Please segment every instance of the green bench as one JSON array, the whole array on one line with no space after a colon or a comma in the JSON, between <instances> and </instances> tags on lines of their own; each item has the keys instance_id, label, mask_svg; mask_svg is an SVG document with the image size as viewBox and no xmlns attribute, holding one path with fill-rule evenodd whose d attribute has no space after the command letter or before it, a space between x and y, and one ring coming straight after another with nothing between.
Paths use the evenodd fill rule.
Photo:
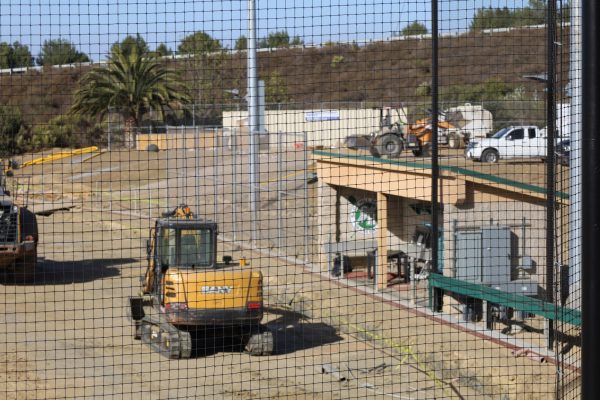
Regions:
<instances>
[{"instance_id":1,"label":"green bench","mask_svg":"<svg viewBox=\"0 0 600 400\"><path fill-rule=\"evenodd\" d=\"M564 307L543 301L532 297L516 294L509 293L494 289L484 285L472 283L434 273L430 273L428 280L428 290L429 306L434 312L434 290L437 289L493 303L520 311L544 317L550 320L560 321L566 323L577 326L581 326L581 311Z\"/></svg>"}]
</instances>

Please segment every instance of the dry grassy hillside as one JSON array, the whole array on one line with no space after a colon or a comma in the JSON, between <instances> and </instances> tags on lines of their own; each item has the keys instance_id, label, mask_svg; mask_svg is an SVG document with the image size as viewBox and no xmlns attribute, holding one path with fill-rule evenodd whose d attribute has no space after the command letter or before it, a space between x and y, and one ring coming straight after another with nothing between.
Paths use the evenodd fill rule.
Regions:
<instances>
[{"instance_id":1,"label":"dry grassy hillside","mask_svg":"<svg viewBox=\"0 0 600 400\"><path fill-rule=\"evenodd\" d=\"M390 103L394 102L427 101L415 93L418 86L431 81L431 40L412 39L387 42L376 42L363 47L348 45L333 45L322 48L290 49L259 53L260 78L266 80L268 96L275 87L276 97L299 107L317 106L322 102L366 101ZM543 91L542 84L523 79L523 75L546 71L545 30L516 30L511 32L489 34L471 33L463 36L440 39L440 82L443 87L455 85L478 84L491 79L522 87L526 92ZM0 104L18 105L29 124L42 123L66 110L71 101L71 95L76 87L78 78L86 71L87 67L68 69L47 68L42 72L33 71L22 75L0 75ZM245 54L236 54L223 57L169 61L182 73L197 103L217 105L235 102L225 89L245 88ZM566 60L563 56L558 70L567 75ZM566 37L559 48L564 54L568 54Z\"/></svg>"}]
</instances>

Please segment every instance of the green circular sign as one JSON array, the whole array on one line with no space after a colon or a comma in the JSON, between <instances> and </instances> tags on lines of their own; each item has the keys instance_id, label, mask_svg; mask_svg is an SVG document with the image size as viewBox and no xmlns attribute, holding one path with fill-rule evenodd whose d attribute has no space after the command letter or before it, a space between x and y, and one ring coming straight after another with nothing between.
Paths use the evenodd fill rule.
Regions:
<instances>
[{"instance_id":1,"label":"green circular sign","mask_svg":"<svg viewBox=\"0 0 600 400\"><path fill-rule=\"evenodd\" d=\"M377 227L377 209L376 200L369 198L364 198L352 205L350 209L350 220L354 229L358 232L371 234L375 232Z\"/></svg>"}]
</instances>

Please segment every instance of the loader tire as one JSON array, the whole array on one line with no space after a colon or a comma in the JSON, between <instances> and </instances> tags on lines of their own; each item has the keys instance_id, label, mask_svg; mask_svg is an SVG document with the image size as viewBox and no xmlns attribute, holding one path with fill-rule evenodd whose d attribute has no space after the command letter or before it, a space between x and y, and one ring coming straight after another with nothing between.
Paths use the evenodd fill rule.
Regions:
<instances>
[{"instance_id":1,"label":"loader tire","mask_svg":"<svg viewBox=\"0 0 600 400\"><path fill-rule=\"evenodd\" d=\"M378 139L375 145L376 150L379 154L384 155L391 157L399 157L403 149L403 145L402 140L399 136L392 134L387 134Z\"/></svg>"},{"instance_id":2,"label":"loader tire","mask_svg":"<svg viewBox=\"0 0 600 400\"><path fill-rule=\"evenodd\" d=\"M245 346L245 351L249 354L253 356L259 356L272 355L274 348L274 342L273 335L271 331L265 327L261 327L255 330L250 336Z\"/></svg>"}]
</instances>

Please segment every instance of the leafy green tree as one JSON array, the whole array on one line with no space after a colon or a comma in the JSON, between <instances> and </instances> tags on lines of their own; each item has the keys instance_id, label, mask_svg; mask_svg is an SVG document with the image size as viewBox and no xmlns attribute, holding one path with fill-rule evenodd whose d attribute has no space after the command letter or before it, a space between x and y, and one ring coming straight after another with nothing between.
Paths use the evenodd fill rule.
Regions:
<instances>
[{"instance_id":1,"label":"leafy green tree","mask_svg":"<svg viewBox=\"0 0 600 400\"><path fill-rule=\"evenodd\" d=\"M87 55L77 50L73 44L67 40L59 38L60 39L53 39L44 41L41 51L36 61L38 65L53 65L68 64L80 62L89 62L90 60Z\"/></svg>"},{"instance_id":2,"label":"leafy green tree","mask_svg":"<svg viewBox=\"0 0 600 400\"><path fill-rule=\"evenodd\" d=\"M19 151L19 138L22 134L25 128L25 124L20 110L16 107L0 105L0 156L5 157L13 155Z\"/></svg>"},{"instance_id":3,"label":"leafy green tree","mask_svg":"<svg viewBox=\"0 0 600 400\"><path fill-rule=\"evenodd\" d=\"M11 44L4 42L0 43L0 69L26 67L33 66L33 58L29 49L28 46L24 45L17 41Z\"/></svg>"},{"instance_id":4,"label":"leafy green tree","mask_svg":"<svg viewBox=\"0 0 600 400\"><path fill-rule=\"evenodd\" d=\"M287 83L279 71L273 71L269 76L266 82L265 86L265 99L267 103L284 103L289 102L287 87Z\"/></svg>"},{"instance_id":5,"label":"leafy green tree","mask_svg":"<svg viewBox=\"0 0 600 400\"><path fill-rule=\"evenodd\" d=\"M26 67L33 66L33 57L27 45L20 44L19 42L13 42L13 60L15 67Z\"/></svg>"},{"instance_id":6,"label":"leafy green tree","mask_svg":"<svg viewBox=\"0 0 600 400\"><path fill-rule=\"evenodd\" d=\"M12 54L12 50L11 46L7 43L5 42L1 42L0 45L0 69L2 69L11 68Z\"/></svg>"},{"instance_id":7,"label":"leafy green tree","mask_svg":"<svg viewBox=\"0 0 600 400\"><path fill-rule=\"evenodd\" d=\"M145 55L150 51L148 46L145 40L138 33L135 37L130 35L129 35L120 42L114 43L111 48L111 53L114 53L118 48L123 55L128 56L133 53L134 49L136 53L140 56Z\"/></svg>"},{"instance_id":8,"label":"leafy green tree","mask_svg":"<svg viewBox=\"0 0 600 400\"><path fill-rule=\"evenodd\" d=\"M507 8L493 8L481 8L477 10L473 18L470 26L470 30L473 31L487 29L504 28L513 26L514 21L512 12Z\"/></svg>"},{"instance_id":9,"label":"leafy green tree","mask_svg":"<svg viewBox=\"0 0 600 400\"><path fill-rule=\"evenodd\" d=\"M162 43L156 48L155 52L157 56L169 56L173 54L172 50L163 43Z\"/></svg>"},{"instance_id":10,"label":"leafy green tree","mask_svg":"<svg viewBox=\"0 0 600 400\"><path fill-rule=\"evenodd\" d=\"M218 51L222 49L221 43L217 39L213 39L210 35L202 31L199 31L184 37L178 47L178 52L182 54L203 54Z\"/></svg>"},{"instance_id":11,"label":"leafy green tree","mask_svg":"<svg viewBox=\"0 0 600 400\"><path fill-rule=\"evenodd\" d=\"M290 43L290 39L289 34L285 31L279 31L277 32L273 32L268 34L267 38L261 39L258 46L261 48L270 48L289 47Z\"/></svg>"},{"instance_id":12,"label":"leafy green tree","mask_svg":"<svg viewBox=\"0 0 600 400\"><path fill-rule=\"evenodd\" d=\"M183 105L191 102L191 97L187 92L180 77L176 72L165 67L158 59L151 57L146 57L138 52L137 46L132 47L130 53L126 53L120 45L113 49L106 66L99 66L93 69L81 78L78 89L74 92L74 101L70 110L71 114L86 115L92 117L103 118L109 111L119 113L124 121L126 144L129 148L135 147L135 134L145 114L152 110L158 113L160 118L164 120L167 111L179 111Z\"/></svg>"},{"instance_id":13,"label":"leafy green tree","mask_svg":"<svg viewBox=\"0 0 600 400\"><path fill-rule=\"evenodd\" d=\"M247 48L247 37L243 35L236 40L235 45L235 50L246 50Z\"/></svg>"},{"instance_id":14,"label":"leafy green tree","mask_svg":"<svg viewBox=\"0 0 600 400\"><path fill-rule=\"evenodd\" d=\"M529 0L528 6L524 8L515 10L515 16L518 22L521 26L530 25L538 25L545 24L546 20L547 2L543 0Z\"/></svg>"},{"instance_id":15,"label":"leafy green tree","mask_svg":"<svg viewBox=\"0 0 600 400\"><path fill-rule=\"evenodd\" d=\"M476 11L469 29L473 31L485 29L502 28L517 27L535 25L541 25L546 23L547 1L543 0L529 0L527 7L511 9L505 8L481 8ZM569 20L570 10L570 2L565 2L558 11L559 11L558 19L565 21Z\"/></svg>"},{"instance_id":16,"label":"leafy green tree","mask_svg":"<svg viewBox=\"0 0 600 400\"><path fill-rule=\"evenodd\" d=\"M300 46L304 44L304 41L298 36L294 36L294 37L290 43L293 46Z\"/></svg>"},{"instance_id":17,"label":"leafy green tree","mask_svg":"<svg viewBox=\"0 0 600 400\"><path fill-rule=\"evenodd\" d=\"M417 21L413 21L413 22L402 29L401 34L402 35L406 36L427 34L429 32L428 31L425 25Z\"/></svg>"}]
</instances>

